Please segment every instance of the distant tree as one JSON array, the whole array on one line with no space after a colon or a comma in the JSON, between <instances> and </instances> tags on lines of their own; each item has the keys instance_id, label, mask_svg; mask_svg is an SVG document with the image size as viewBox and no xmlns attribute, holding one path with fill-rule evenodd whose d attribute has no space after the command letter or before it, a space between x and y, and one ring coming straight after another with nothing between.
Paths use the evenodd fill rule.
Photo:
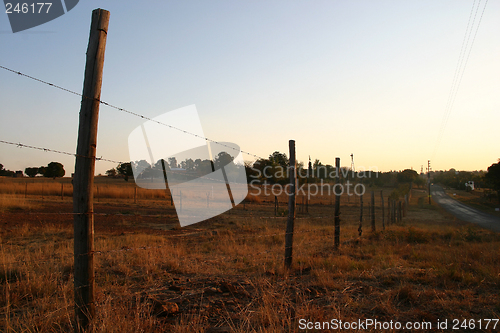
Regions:
<instances>
[{"instance_id":1,"label":"distant tree","mask_svg":"<svg viewBox=\"0 0 500 333\"><path fill-rule=\"evenodd\" d=\"M215 158L214 165L216 170L221 168L229 164L229 163L233 161L233 157L227 153L225 152L220 152Z\"/></svg>"},{"instance_id":2,"label":"distant tree","mask_svg":"<svg viewBox=\"0 0 500 333\"><path fill-rule=\"evenodd\" d=\"M38 174L42 174L40 175L45 176L45 174L47 167L43 166L42 166L38 168Z\"/></svg>"},{"instance_id":3,"label":"distant tree","mask_svg":"<svg viewBox=\"0 0 500 333\"><path fill-rule=\"evenodd\" d=\"M212 161L207 159L206 160L196 159L194 162L194 169L199 176L207 175L213 172L212 165Z\"/></svg>"},{"instance_id":4,"label":"distant tree","mask_svg":"<svg viewBox=\"0 0 500 333\"><path fill-rule=\"evenodd\" d=\"M116 177L117 173L116 169L112 168L113 169L110 169L106 171L106 175L109 177Z\"/></svg>"},{"instance_id":5,"label":"distant tree","mask_svg":"<svg viewBox=\"0 0 500 333\"><path fill-rule=\"evenodd\" d=\"M47 166L43 175L46 177L51 178L62 177L65 175L65 171L63 166L61 163L57 162L51 162Z\"/></svg>"},{"instance_id":6,"label":"distant tree","mask_svg":"<svg viewBox=\"0 0 500 333\"><path fill-rule=\"evenodd\" d=\"M185 160L185 166L186 170L190 171L194 171L195 169L195 162L190 158Z\"/></svg>"},{"instance_id":7,"label":"distant tree","mask_svg":"<svg viewBox=\"0 0 500 333\"><path fill-rule=\"evenodd\" d=\"M500 160L499 158L499 162L488 167L488 171L485 176L485 179L489 187L497 191L498 196L500 201Z\"/></svg>"},{"instance_id":8,"label":"distant tree","mask_svg":"<svg viewBox=\"0 0 500 333\"><path fill-rule=\"evenodd\" d=\"M128 178L133 176L133 172L132 170L131 163L122 163L118 165L117 170L119 174L123 176L125 181L128 181Z\"/></svg>"},{"instance_id":9,"label":"distant tree","mask_svg":"<svg viewBox=\"0 0 500 333\"><path fill-rule=\"evenodd\" d=\"M423 177L420 176L418 177L413 181L414 185L415 185L420 188L421 186L422 188L425 184L425 181Z\"/></svg>"},{"instance_id":10,"label":"distant tree","mask_svg":"<svg viewBox=\"0 0 500 333\"><path fill-rule=\"evenodd\" d=\"M39 168L37 167L29 167L25 168L25 174L32 178L36 176L39 172Z\"/></svg>"},{"instance_id":11,"label":"distant tree","mask_svg":"<svg viewBox=\"0 0 500 333\"><path fill-rule=\"evenodd\" d=\"M413 182L419 177L418 173L414 170L409 169L405 169L397 175L397 181L400 183L408 183Z\"/></svg>"},{"instance_id":12,"label":"distant tree","mask_svg":"<svg viewBox=\"0 0 500 333\"><path fill-rule=\"evenodd\" d=\"M247 178L247 182L250 183L255 180L259 180L258 173L257 169L254 168L252 163L248 161L245 161L244 164L245 169Z\"/></svg>"},{"instance_id":13,"label":"distant tree","mask_svg":"<svg viewBox=\"0 0 500 333\"><path fill-rule=\"evenodd\" d=\"M2 176L13 177L15 174L15 172L10 170L4 169L4 167L1 163L0 165L0 176Z\"/></svg>"},{"instance_id":14,"label":"distant tree","mask_svg":"<svg viewBox=\"0 0 500 333\"><path fill-rule=\"evenodd\" d=\"M178 166L177 162L176 157L170 157L169 156L168 161L170 168L178 168Z\"/></svg>"},{"instance_id":15,"label":"distant tree","mask_svg":"<svg viewBox=\"0 0 500 333\"><path fill-rule=\"evenodd\" d=\"M326 170L326 169L320 161L319 159L315 159L314 163L313 164L313 173L312 177L315 179L325 178L326 176L325 172Z\"/></svg>"},{"instance_id":16,"label":"distant tree","mask_svg":"<svg viewBox=\"0 0 500 333\"><path fill-rule=\"evenodd\" d=\"M275 151L269 156L269 160L271 163L272 164L276 166L280 166L285 169L289 166L289 160L286 154Z\"/></svg>"}]
</instances>

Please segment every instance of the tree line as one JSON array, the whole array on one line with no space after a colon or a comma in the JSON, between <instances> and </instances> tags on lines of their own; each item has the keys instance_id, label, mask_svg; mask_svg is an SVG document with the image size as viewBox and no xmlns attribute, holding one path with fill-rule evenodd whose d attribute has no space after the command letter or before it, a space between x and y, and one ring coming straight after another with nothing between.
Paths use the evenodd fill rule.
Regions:
<instances>
[{"instance_id":1,"label":"tree line","mask_svg":"<svg viewBox=\"0 0 500 333\"><path fill-rule=\"evenodd\" d=\"M133 170L140 172L136 179L160 178L164 176L164 172L184 180L189 180L207 175L233 161L233 157L229 154L225 152L220 152L213 160L196 158L198 159L187 158L182 161L178 162L176 157L171 157L166 160L161 159L152 164L145 160L124 163L120 163L117 167L106 171L106 175L110 177L122 177L125 181L134 176Z\"/></svg>"},{"instance_id":2,"label":"tree line","mask_svg":"<svg viewBox=\"0 0 500 333\"><path fill-rule=\"evenodd\" d=\"M26 175L33 178L39 175L50 178L54 178L63 177L65 174L64 165L58 162L51 162L47 166L33 167L29 167L25 168L24 173ZM0 176L14 177L17 176L24 176L22 170L14 171L8 170L4 168L3 164L0 164Z\"/></svg>"}]
</instances>

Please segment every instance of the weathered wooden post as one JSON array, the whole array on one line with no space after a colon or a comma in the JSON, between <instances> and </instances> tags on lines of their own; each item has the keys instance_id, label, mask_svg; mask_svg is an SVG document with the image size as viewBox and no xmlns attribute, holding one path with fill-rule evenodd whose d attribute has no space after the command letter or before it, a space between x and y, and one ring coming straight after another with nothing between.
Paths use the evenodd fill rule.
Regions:
<instances>
[{"instance_id":1,"label":"weathered wooden post","mask_svg":"<svg viewBox=\"0 0 500 333\"><path fill-rule=\"evenodd\" d=\"M310 183L312 183L313 177L312 163L311 162L310 155L309 157L308 168L307 187L307 197L306 212L309 213L308 208L309 208L310 190Z\"/></svg>"},{"instance_id":2,"label":"weathered wooden post","mask_svg":"<svg viewBox=\"0 0 500 333\"><path fill-rule=\"evenodd\" d=\"M358 233L360 237L362 234L362 230L363 212L363 194L361 194L360 197L360 215L359 222Z\"/></svg>"},{"instance_id":3,"label":"weathered wooden post","mask_svg":"<svg viewBox=\"0 0 500 333\"><path fill-rule=\"evenodd\" d=\"M375 218L375 193L373 190L371 193L371 226L372 232L374 232L376 231Z\"/></svg>"},{"instance_id":4,"label":"weathered wooden post","mask_svg":"<svg viewBox=\"0 0 500 333\"><path fill-rule=\"evenodd\" d=\"M388 215L388 225L391 224L391 218L392 216L391 211L392 213L391 209L392 209L391 207L392 201L390 197L388 197L388 213L387 211Z\"/></svg>"},{"instance_id":5,"label":"weathered wooden post","mask_svg":"<svg viewBox=\"0 0 500 333\"><path fill-rule=\"evenodd\" d=\"M397 213L396 205L396 201L394 198L392 201L392 224L395 224L396 222L396 211Z\"/></svg>"},{"instance_id":6,"label":"weathered wooden post","mask_svg":"<svg viewBox=\"0 0 500 333\"><path fill-rule=\"evenodd\" d=\"M334 246L337 251L339 249L340 241L340 193L337 189L335 192L335 209L334 222L335 226L334 237ZM336 156L336 185L340 185L340 158Z\"/></svg>"},{"instance_id":7,"label":"weathered wooden post","mask_svg":"<svg viewBox=\"0 0 500 333\"><path fill-rule=\"evenodd\" d=\"M397 213L398 223L401 223L402 221L402 203L400 199L398 202Z\"/></svg>"},{"instance_id":8,"label":"weathered wooden post","mask_svg":"<svg viewBox=\"0 0 500 333\"><path fill-rule=\"evenodd\" d=\"M94 289L94 228L93 193L99 108L106 40L110 14L107 10L97 9L92 12L92 17L86 63L85 74L79 122L78 140L75 166L73 200L74 222L74 290L76 323L75 332L83 332L87 331L95 314Z\"/></svg>"},{"instance_id":9,"label":"weathered wooden post","mask_svg":"<svg viewBox=\"0 0 500 333\"><path fill-rule=\"evenodd\" d=\"M63 202L64 198L64 183L61 183L61 199Z\"/></svg>"},{"instance_id":10,"label":"weathered wooden post","mask_svg":"<svg viewBox=\"0 0 500 333\"><path fill-rule=\"evenodd\" d=\"M404 208L403 213L403 217L406 217L408 204L409 202L409 195L408 192L405 196Z\"/></svg>"},{"instance_id":11,"label":"weathered wooden post","mask_svg":"<svg viewBox=\"0 0 500 333\"><path fill-rule=\"evenodd\" d=\"M288 194L288 216L286 228L285 241L285 268L288 269L290 268L292 263L293 241L294 224L295 216L295 209L296 203L295 199L296 193L296 169L295 140L289 140L289 150L290 154L289 163L289 181L290 191Z\"/></svg>"},{"instance_id":12,"label":"weathered wooden post","mask_svg":"<svg viewBox=\"0 0 500 333\"><path fill-rule=\"evenodd\" d=\"M385 230L385 212L384 203L383 190L380 191L381 200L381 204L382 218L382 222L383 230Z\"/></svg>"}]
</instances>

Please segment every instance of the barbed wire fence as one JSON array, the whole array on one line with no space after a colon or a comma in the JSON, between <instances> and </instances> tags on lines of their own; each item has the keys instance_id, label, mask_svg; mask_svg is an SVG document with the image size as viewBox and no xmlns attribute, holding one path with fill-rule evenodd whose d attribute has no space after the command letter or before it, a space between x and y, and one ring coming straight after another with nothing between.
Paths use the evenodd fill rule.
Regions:
<instances>
[{"instance_id":1,"label":"barbed wire fence","mask_svg":"<svg viewBox=\"0 0 500 333\"><path fill-rule=\"evenodd\" d=\"M159 121L155 119L129 110L101 100L88 97L69 89L0 65L0 68L54 88L80 97L84 99L91 99L100 104L116 110L169 128L230 149L236 149L223 143ZM328 233L323 229L300 229L291 231L292 236L302 235L296 255L311 255L305 250L305 246L315 245L315 241L306 241L306 236L315 233L331 239L333 235L333 211L323 216L313 216L309 214L309 208L313 208L316 204L311 204L308 199L294 202L299 207L298 216L293 216L294 221L305 219L312 220L331 220L332 224L330 227L332 232ZM17 147L36 150L87 159L91 158L95 161L122 164L127 162L116 159L102 157L92 157L51 148L43 147L24 143L5 140L0 140L0 143ZM3 262L4 267L14 265L25 265L34 263L53 262L61 261L66 255L69 259L74 253L62 253L57 257L51 256L29 260L22 259ZM159 246L145 246L93 251L93 254L101 256L114 253L131 253L135 251L146 251L163 247ZM234 241L241 241L266 237L281 237L284 242L285 237L290 236L290 232L279 232L270 234L258 234L233 237ZM251 252L252 260L256 260L262 256L276 260L283 256L282 250L274 250ZM340 221L350 221L354 222L360 219L362 224L362 214L355 213L343 214L339 212ZM395 219L395 216L401 216L401 213L396 213L397 205L392 201L387 201L392 204L388 206L388 224ZM382 196L382 206L375 205L375 200L369 206L373 224L376 210L382 213L385 209ZM333 207L333 199L337 195L330 195L316 206L324 206ZM36 212L35 214L43 215L45 214L73 216L81 213L57 212ZM164 235L164 239L180 239L189 237L194 235L192 233L185 235ZM267 160L258 155L245 150L240 150L242 154L250 156L255 160ZM91 212L92 216L123 216L127 214ZM274 216L262 216L258 218L269 220L287 218L286 216L276 216L276 208ZM229 257L219 256L209 260L225 263ZM265 202L261 204L244 201L244 205L268 206ZM308 206L307 212L308 216L303 217L306 201ZM213 237L213 235L204 235L200 233L195 237ZM24 196L28 197L28 188L26 184ZM181 297L188 297L189 295L175 296L171 299L177 299ZM134 201L137 202L137 191L135 191ZM64 186L60 194L64 199ZM143 214L142 216L159 216ZM270 195L269 200L275 196ZM351 204L356 206L356 201ZM275 203L279 203L276 197ZM31 212L22 212L24 213L31 214ZM408 198L405 203L408 204Z\"/></svg>"}]
</instances>

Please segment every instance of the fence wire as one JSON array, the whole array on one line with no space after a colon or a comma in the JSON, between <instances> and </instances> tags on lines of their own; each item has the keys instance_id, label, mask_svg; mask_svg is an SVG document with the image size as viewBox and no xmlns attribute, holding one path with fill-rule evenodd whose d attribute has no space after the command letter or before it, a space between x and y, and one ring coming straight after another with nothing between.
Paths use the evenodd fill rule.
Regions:
<instances>
[{"instance_id":1,"label":"fence wire","mask_svg":"<svg viewBox=\"0 0 500 333\"><path fill-rule=\"evenodd\" d=\"M212 139L198 135L188 131L156 120L147 116L136 113L126 109L122 108L101 100L89 97L74 91L46 81L23 73L0 65L0 68L27 78L31 79L35 81L55 88L81 97L87 99L91 99L101 104L117 110L140 118L146 120L153 122L158 124L184 133L207 141L233 150L238 149L233 147ZM255 154L242 150L239 150L244 154L253 157L257 159L265 159Z\"/></svg>"}]
</instances>

